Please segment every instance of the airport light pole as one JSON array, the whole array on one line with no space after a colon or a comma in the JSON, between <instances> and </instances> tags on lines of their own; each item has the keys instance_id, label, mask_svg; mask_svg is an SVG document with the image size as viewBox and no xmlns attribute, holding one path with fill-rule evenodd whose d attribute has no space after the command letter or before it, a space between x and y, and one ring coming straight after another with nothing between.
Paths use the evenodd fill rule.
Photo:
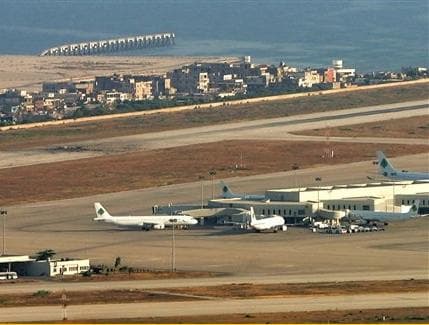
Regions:
<instances>
[{"instance_id":1,"label":"airport light pole","mask_svg":"<svg viewBox=\"0 0 429 325\"><path fill-rule=\"evenodd\" d=\"M176 271L175 254L175 224L177 221L177 219L173 218L172 221L172 255L172 259L171 264L172 270L170 271L174 272Z\"/></svg>"},{"instance_id":2,"label":"airport light pole","mask_svg":"<svg viewBox=\"0 0 429 325\"><path fill-rule=\"evenodd\" d=\"M297 182L297 172L295 172L299 169L299 165L296 163L295 162L292 166L292 170L294 171L294 178L295 188L297 188L298 187Z\"/></svg>"},{"instance_id":3,"label":"airport light pole","mask_svg":"<svg viewBox=\"0 0 429 325\"><path fill-rule=\"evenodd\" d=\"M317 193L318 209L318 214L320 214L320 199L319 195L320 191L320 183L322 180L322 178L321 177L317 177L316 176L315 181L319 183Z\"/></svg>"},{"instance_id":4,"label":"airport light pole","mask_svg":"<svg viewBox=\"0 0 429 325\"><path fill-rule=\"evenodd\" d=\"M216 170L213 169L209 171L209 175L211 176L211 180L212 194L212 199L214 199L214 177L216 174Z\"/></svg>"},{"instance_id":5,"label":"airport light pole","mask_svg":"<svg viewBox=\"0 0 429 325\"><path fill-rule=\"evenodd\" d=\"M3 230L2 247L2 255L5 255L6 253L5 238L6 226L6 222L7 210L0 209L0 215L3 215Z\"/></svg>"},{"instance_id":6,"label":"airport light pole","mask_svg":"<svg viewBox=\"0 0 429 325\"><path fill-rule=\"evenodd\" d=\"M172 224L172 240L171 259L171 272L175 272L176 271L175 262L175 225L177 221L177 219L172 217L172 205L173 204L169 203L170 211L170 221Z\"/></svg>"},{"instance_id":7,"label":"airport light pole","mask_svg":"<svg viewBox=\"0 0 429 325\"><path fill-rule=\"evenodd\" d=\"M201 182L201 209L203 209L204 201L204 178L205 180L204 176L201 175L200 174L199 179Z\"/></svg>"},{"instance_id":8,"label":"airport light pole","mask_svg":"<svg viewBox=\"0 0 429 325\"><path fill-rule=\"evenodd\" d=\"M63 313L63 321L67 320L67 299L66 292L64 289L61 297Z\"/></svg>"}]
</instances>

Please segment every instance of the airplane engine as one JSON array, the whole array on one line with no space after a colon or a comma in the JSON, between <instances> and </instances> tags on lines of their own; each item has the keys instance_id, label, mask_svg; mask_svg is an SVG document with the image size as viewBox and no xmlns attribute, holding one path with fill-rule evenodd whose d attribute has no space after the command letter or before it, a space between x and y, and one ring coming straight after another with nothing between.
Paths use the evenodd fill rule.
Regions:
<instances>
[{"instance_id":1,"label":"airplane engine","mask_svg":"<svg viewBox=\"0 0 429 325\"><path fill-rule=\"evenodd\" d=\"M159 230L165 229L165 225L163 224L155 224L153 227L154 229Z\"/></svg>"},{"instance_id":2,"label":"airplane engine","mask_svg":"<svg viewBox=\"0 0 429 325\"><path fill-rule=\"evenodd\" d=\"M145 231L149 231L151 228L151 226L147 224L142 224L141 226L142 228L141 229Z\"/></svg>"}]
</instances>

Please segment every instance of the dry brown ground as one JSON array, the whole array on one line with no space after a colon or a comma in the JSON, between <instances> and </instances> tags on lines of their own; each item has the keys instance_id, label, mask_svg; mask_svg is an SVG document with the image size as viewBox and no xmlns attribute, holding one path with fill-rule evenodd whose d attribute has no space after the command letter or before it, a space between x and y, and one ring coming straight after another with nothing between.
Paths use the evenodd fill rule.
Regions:
<instances>
[{"instance_id":1,"label":"dry brown ground","mask_svg":"<svg viewBox=\"0 0 429 325\"><path fill-rule=\"evenodd\" d=\"M2 189L0 193L0 205L77 197L180 183L198 181L200 175L206 175L207 171L213 169L217 170L216 179L237 176L243 176L290 170L292 165L297 164L302 168L339 164L374 159L374 151L382 149L390 157L428 152L429 146L421 145L384 145L380 149L380 144L340 143L330 143L336 154L333 159L325 160L321 158L327 143L274 141L268 143L264 141L228 141L139 152L36 165L11 168L0 170L0 178L2 182ZM243 168L236 170L235 165L240 164L241 152L243 156Z\"/></svg>"},{"instance_id":2,"label":"dry brown ground","mask_svg":"<svg viewBox=\"0 0 429 325\"><path fill-rule=\"evenodd\" d=\"M174 272L166 271L152 271L148 270L144 271L130 273L124 272L110 273L107 275L99 275L95 274L89 277L81 277L69 276L64 278L58 277L49 280L52 281L67 282L94 282L116 281L139 280L153 280L183 278L188 278L209 277L217 275L211 272L193 271L178 271Z\"/></svg>"},{"instance_id":3,"label":"dry brown ground","mask_svg":"<svg viewBox=\"0 0 429 325\"><path fill-rule=\"evenodd\" d=\"M429 280L398 280L396 281L369 281L361 282L355 281L334 283L330 282L322 283L271 284L238 284L202 287L188 287L171 289L143 290L139 289L123 290L74 291L67 292L67 303L72 305L102 303L158 302L171 301L182 301L217 298L236 299L297 296L308 295L351 295L371 293L423 292L429 290ZM63 292L51 292L41 290L31 294L2 295L0 302L0 307L44 305L56 305L60 303Z\"/></svg>"},{"instance_id":4,"label":"dry brown ground","mask_svg":"<svg viewBox=\"0 0 429 325\"><path fill-rule=\"evenodd\" d=\"M66 292L67 304L70 305L91 304L112 303L154 302L166 302L179 301L198 300L198 298L179 295L172 295L167 293L163 293L130 289L125 290L95 291L79 292ZM33 306L60 305L62 302L62 296L63 292L52 292L41 290L31 294L5 295L0 296L0 314L1 312L1 307L24 306Z\"/></svg>"},{"instance_id":5,"label":"dry brown ground","mask_svg":"<svg viewBox=\"0 0 429 325\"><path fill-rule=\"evenodd\" d=\"M12 150L84 140L145 133L191 127L265 118L288 116L300 114L344 109L370 105L376 105L422 99L427 98L429 91L429 83L416 85L402 86L384 89L357 91L348 93L324 95L254 104L228 106L220 108L204 109L173 113L162 113L147 116L92 122L85 122L61 126L16 130L0 131L0 150ZM380 132L378 136L384 136L384 132Z\"/></svg>"},{"instance_id":6,"label":"dry brown ground","mask_svg":"<svg viewBox=\"0 0 429 325\"><path fill-rule=\"evenodd\" d=\"M358 124L333 128L327 128L310 130L298 132L292 132L295 134L317 136L354 137L360 137L364 136L373 137L406 138L421 138L428 139L429 144L429 115L425 115L423 116L413 117L401 119L396 119L363 124Z\"/></svg>"},{"instance_id":7,"label":"dry brown ground","mask_svg":"<svg viewBox=\"0 0 429 325\"><path fill-rule=\"evenodd\" d=\"M171 324L175 323L196 324L246 324L250 323L257 324L286 324L315 323L359 323L420 323L427 324L429 321L429 307L417 307L415 308L368 309L358 310L334 310L320 311L298 312L276 313L241 314L221 315L167 317L133 318L95 320L66 321L61 323L83 323L87 322L94 323L132 323Z\"/></svg>"},{"instance_id":8,"label":"dry brown ground","mask_svg":"<svg viewBox=\"0 0 429 325\"><path fill-rule=\"evenodd\" d=\"M289 284L285 283L275 284L253 284L249 283L203 287L176 288L167 291L173 293L190 294L200 296L205 296L227 298L243 298L262 297L304 295L335 295L352 294L375 293L412 292L429 291L429 280L400 280L398 281L371 281L361 282L355 281L331 283L333 282L319 283L305 283Z\"/></svg>"},{"instance_id":9,"label":"dry brown ground","mask_svg":"<svg viewBox=\"0 0 429 325\"><path fill-rule=\"evenodd\" d=\"M41 89L41 83L45 81L64 80L90 78L102 75L110 75L114 73L153 74L163 73L181 66L197 62L220 62L237 60L236 58L226 57L206 57L176 56L93 56L71 57L45 57L21 55L2 55L0 58L1 76L0 81L0 88L22 88L33 91Z\"/></svg>"},{"instance_id":10,"label":"dry brown ground","mask_svg":"<svg viewBox=\"0 0 429 325\"><path fill-rule=\"evenodd\" d=\"M49 281L60 282L62 283L67 282L96 282L117 281L140 280L153 280L185 278L204 278L222 275L221 273L217 273L200 271L177 271L173 272L169 271L157 271L147 270L139 271L137 270L131 273L123 272L111 272L107 274L93 274L89 277L81 276L69 276L49 278ZM40 283L44 281L39 278L25 277L19 277L18 279L9 281L0 281L0 289L2 285L7 285L11 283L33 283L37 282Z\"/></svg>"}]
</instances>

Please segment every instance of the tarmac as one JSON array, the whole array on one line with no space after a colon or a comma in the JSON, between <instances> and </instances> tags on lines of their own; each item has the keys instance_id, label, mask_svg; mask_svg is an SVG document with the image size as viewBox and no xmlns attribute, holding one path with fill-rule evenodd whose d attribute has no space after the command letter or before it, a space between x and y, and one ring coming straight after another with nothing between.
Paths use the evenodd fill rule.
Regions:
<instances>
[{"instance_id":1,"label":"tarmac","mask_svg":"<svg viewBox=\"0 0 429 325\"><path fill-rule=\"evenodd\" d=\"M385 232L356 234L341 236L311 233L308 229L290 228L287 232L258 234L237 232L225 227L203 228L176 231L176 269L210 271L238 275L319 274L327 272L372 272L389 270L404 271L428 271L427 238L429 218L419 218L411 220L390 224ZM113 225L92 221L95 216L93 203L99 201L114 215L135 215L150 214L152 205L166 205L170 203L201 203L201 182L194 182L161 187L112 193L72 199L32 203L6 207L8 211L6 233L6 252L12 254L31 254L47 248L54 249L60 257L90 258L92 263L112 264L117 256L121 257L124 265L158 269L169 269L171 265L171 230L145 232L119 228ZM321 184L344 184L356 182L367 182L367 175L375 175L375 166L371 161L299 170L290 172L226 179L236 192L261 193L266 189L292 187L296 181L299 186L314 185L316 176L322 178ZM396 167L409 166L411 170L424 170L427 165L427 153L392 159ZM211 195L211 183L207 180L204 184L205 202ZM220 193L220 187L215 184L214 193Z\"/></svg>"}]
</instances>

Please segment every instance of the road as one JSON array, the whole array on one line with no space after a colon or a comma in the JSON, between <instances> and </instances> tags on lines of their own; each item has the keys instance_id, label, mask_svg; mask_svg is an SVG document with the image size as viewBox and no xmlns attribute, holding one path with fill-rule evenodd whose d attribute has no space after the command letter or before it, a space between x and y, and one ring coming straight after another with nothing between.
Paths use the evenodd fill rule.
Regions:
<instances>
[{"instance_id":1,"label":"road","mask_svg":"<svg viewBox=\"0 0 429 325\"><path fill-rule=\"evenodd\" d=\"M80 147L78 152L63 151L50 148L40 148L36 149L1 152L0 168L6 168L43 163L92 157L101 155L122 153L143 150L148 150L214 142L233 139L237 140L241 139L313 141L324 141L326 137L317 137L291 136L289 132L301 131L311 129L355 124L415 116L428 115L429 102L425 100L408 102L384 105L372 106L318 113L296 115L288 117L265 119L183 129L133 135L94 140L66 143L67 147ZM331 141L379 143L427 144L426 139L383 139L371 137L331 138Z\"/></svg>"},{"instance_id":2,"label":"road","mask_svg":"<svg viewBox=\"0 0 429 325\"><path fill-rule=\"evenodd\" d=\"M428 307L428 293L399 293L385 294L373 294L326 296L302 296L283 298L246 299L234 299L184 302L140 303L110 304L76 305L68 306L66 311L68 320L81 320L150 317L186 316L207 315L216 315L238 313L269 313L299 311L307 311L359 309L391 308L408 307ZM51 321L63 320L63 310L60 304L56 306L14 307L0 309L0 322Z\"/></svg>"}]
</instances>

